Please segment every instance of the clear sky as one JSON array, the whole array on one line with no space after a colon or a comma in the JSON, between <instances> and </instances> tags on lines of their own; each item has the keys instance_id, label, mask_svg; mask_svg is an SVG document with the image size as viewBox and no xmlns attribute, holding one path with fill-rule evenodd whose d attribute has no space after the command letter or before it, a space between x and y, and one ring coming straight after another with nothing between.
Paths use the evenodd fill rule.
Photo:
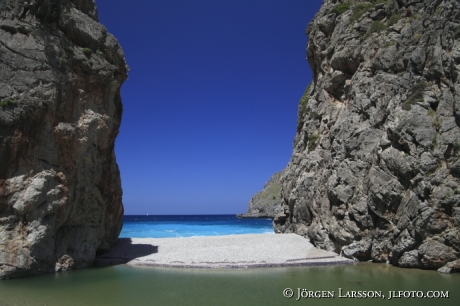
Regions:
<instances>
[{"instance_id":1,"label":"clear sky","mask_svg":"<svg viewBox=\"0 0 460 306\"><path fill-rule=\"evenodd\" d=\"M100 20L120 42L130 67L129 78L121 88L124 110L120 132L116 142L116 154L121 173L125 214L233 214L245 212L250 198L261 189L272 174L283 169L290 159L295 134L298 102L311 78L311 72L306 59L306 26L321 6L322 0L96 0Z\"/></svg>"}]
</instances>

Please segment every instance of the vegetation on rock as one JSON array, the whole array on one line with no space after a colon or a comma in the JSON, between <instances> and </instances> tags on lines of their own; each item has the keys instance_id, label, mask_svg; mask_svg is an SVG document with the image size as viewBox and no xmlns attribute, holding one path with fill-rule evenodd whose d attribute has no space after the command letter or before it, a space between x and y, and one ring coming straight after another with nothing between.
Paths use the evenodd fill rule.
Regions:
<instances>
[{"instance_id":1,"label":"vegetation on rock","mask_svg":"<svg viewBox=\"0 0 460 306\"><path fill-rule=\"evenodd\" d=\"M350 18L351 23L352 22L356 21L362 17L368 10L374 7L374 5L370 3L360 3L356 4L352 14Z\"/></svg>"},{"instance_id":2,"label":"vegetation on rock","mask_svg":"<svg viewBox=\"0 0 460 306\"><path fill-rule=\"evenodd\" d=\"M87 48L83 48L82 51L86 57L89 57L87 58L91 57L93 51L91 50L93 49Z\"/></svg>"},{"instance_id":3,"label":"vegetation on rock","mask_svg":"<svg viewBox=\"0 0 460 306\"><path fill-rule=\"evenodd\" d=\"M299 102L299 106L297 122L297 130L301 129L305 119L304 118L305 115L307 111L307 109L309 98L309 97L312 84L311 82L307 87L304 93Z\"/></svg>"},{"instance_id":4,"label":"vegetation on rock","mask_svg":"<svg viewBox=\"0 0 460 306\"><path fill-rule=\"evenodd\" d=\"M336 14L340 15L349 10L350 8L350 3L346 2L344 2L336 6L333 10Z\"/></svg>"},{"instance_id":5,"label":"vegetation on rock","mask_svg":"<svg viewBox=\"0 0 460 306\"><path fill-rule=\"evenodd\" d=\"M423 92L426 86L426 82L418 82L411 90L411 94L405 101L401 107L405 110L410 110L412 105L418 102L423 102L424 100L423 96Z\"/></svg>"},{"instance_id":6,"label":"vegetation on rock","mask_svg":"<svg viewBox=\"0 0 460 306\"><path fill-rule=\"evenodd\" d=\"M380 21L376 20L378 21L373 21L370 28L367 32L362 38L362 39L366 39L371 35L374 33L377 33L382 31L386 29L386 25Z\"/></svg>"},{"instance_id":7,"label":"vegetation on rock","mask_svg":"<svg viewBox=\"0 0 460 306\"><path fill-rule=\"evenodd\" d=\"M11 98L7 98L7 99L0 101L0 107L5 108L12 108L18 105L18 103L14 100Z\"/></svg>"},{"instance_id":8,"label":"vegetation on rock","mask_svg":"<svg viewBox=\"0 0 460 306\"><path fill-rule=\"evenodd\" d=\"M391 16L387 21L387 26L392 26L398 22L400 18L400 16L396 13L393 12Z\"/></svg>"},{"instance_id":9,"label":"vegetation on rock","mask_svg":"<svg viewBox=\"0 0 460 306\"><path fill-rule=\"evenodd\" d=\"M310 135L308 142L308 150L311 151L315 150L318 145L318 141L320 137L320 135L316 133L312 133L314 134Z\"/></svg>"}]
</instances>

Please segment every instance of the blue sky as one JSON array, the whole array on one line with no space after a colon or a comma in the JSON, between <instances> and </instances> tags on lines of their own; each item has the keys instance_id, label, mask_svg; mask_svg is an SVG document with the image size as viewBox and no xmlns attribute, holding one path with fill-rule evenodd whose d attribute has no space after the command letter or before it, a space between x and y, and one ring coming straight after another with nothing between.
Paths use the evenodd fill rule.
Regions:
<instances>
[{"instance_id":1,"label":"blue sky","mask_svg":"<svg viewBox=\"0 0 460 306\"><path fill-rule=\"evenodd\" d=\"M311 78L311 72L305 57L307 39L305 28L321 5L322 0L159 0L96 0L100 20L120 42L130 67L129 78L121 88L124 110L120 132L116 142L116 154L121 173L125 214L232 214L245 212L250 198L263 187L273 173L282 170L290 159L295 132L298 102Z\"/></svg>"}]
</instances>

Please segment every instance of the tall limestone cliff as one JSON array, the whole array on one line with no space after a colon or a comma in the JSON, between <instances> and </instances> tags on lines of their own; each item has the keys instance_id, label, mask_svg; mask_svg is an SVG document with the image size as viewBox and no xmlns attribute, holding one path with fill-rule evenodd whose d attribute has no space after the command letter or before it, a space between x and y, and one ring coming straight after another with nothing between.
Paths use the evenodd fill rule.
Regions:
<instances>
[{"instance_id":1,"label":"tall limestone cliff","mask_svg":"<svg viewBox=\"0 0 460 306\"><path fill-rule=\"evenodd\" d=\"M115 38L99 23L94 0L0 0L0 279L85 267L92 264L97 253L106 250L117 238L122 226L123 209L120 176L114 153L114 142L118 133L122 111L120 87L128 75L123 52Z\"/></svg>"},{"instance_id":2,"label":"tall limestone cliff","mask_svg":"<svg viewBox=\"0 0 460 306\"><path fill-rule=\"evenodd\" d=\"M319 248L342 253L346 257L377 262L388 262L403 267L418 267L426 269L436 269L459 258L460 252L460 2L455 0L407 0L347 1L325 0L321 9L307 28L308 37L307 58L313 73L313 81L302 98L299 107L297 132L294 143L294 153L281 179L284 211L274 221L276 232L294 232L307 237Z\"/></svg>"}]
</instances>

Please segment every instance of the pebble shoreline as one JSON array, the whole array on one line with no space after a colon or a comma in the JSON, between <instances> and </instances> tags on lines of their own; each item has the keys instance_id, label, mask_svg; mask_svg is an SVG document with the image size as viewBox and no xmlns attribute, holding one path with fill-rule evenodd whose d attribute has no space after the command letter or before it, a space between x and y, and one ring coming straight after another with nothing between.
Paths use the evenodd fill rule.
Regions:
<instances>
[{"instance_id":1,"label":"pebble shoreline","mask_svg":"<svg viewBox=\"0 0 460 306\"><path fill-rule=\"evenodd\" d=\"M353 263L352 260L341 257L335 253L317 249L306 239L296 234L246 234L242 235L214 236L179 238L120 238L109 252L96 257L96 265L104 265L125 264L137 266L151 266L181 268L246 268L292 266L324 265L335 264L346 264Z\"/></svg>"}]
</instances>

